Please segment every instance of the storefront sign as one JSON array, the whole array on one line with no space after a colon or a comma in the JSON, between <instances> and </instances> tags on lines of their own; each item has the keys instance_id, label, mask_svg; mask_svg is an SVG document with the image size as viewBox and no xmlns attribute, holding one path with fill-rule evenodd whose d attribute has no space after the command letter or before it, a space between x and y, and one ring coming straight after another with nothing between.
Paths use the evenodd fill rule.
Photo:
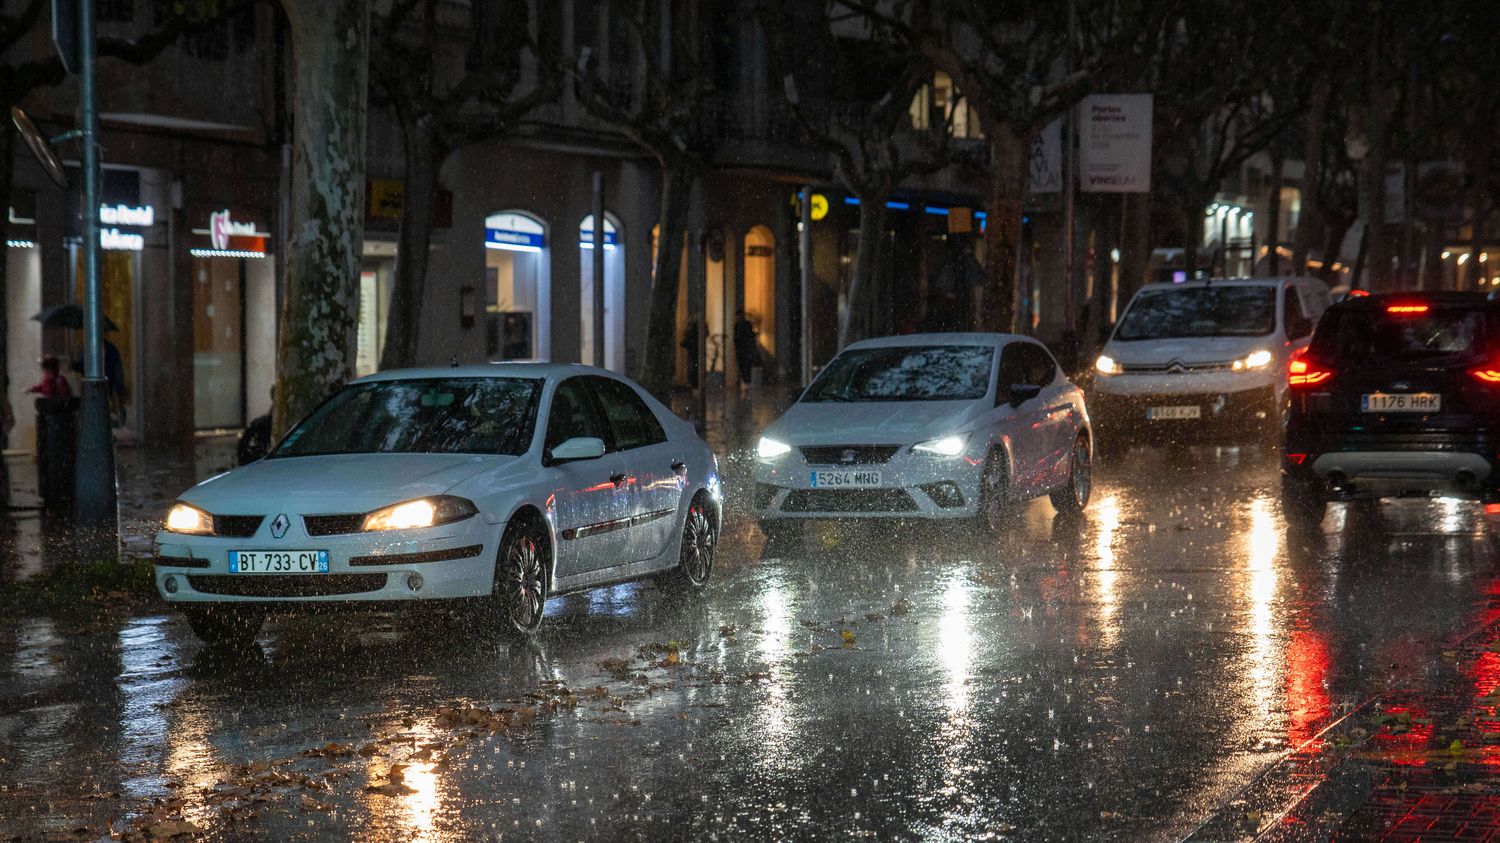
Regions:
<instances>
[{"instance_id":1,"label":"storefront sign","mask_svg":"<svg viewBox=\"0 0 1500 843\"><path fill-rule=\"evenodd\" d=\"M123 232L116 228L105 228L100 230L100 248L105 250L128 251L144 251L144 236L137 233Z\"/></svg>"},{"instance_id":2,"label":"storefront sign","mask_svg":"<svg viewBox=\"0 0 1500 843\"><path fill-rule=\"evenodd\" d=\"M230 210L226 209L210 213L209 238L214 249L224 250L229 248L232 237L260 237L253 222L237 221L232 218Z\"/></svg>"},{"instance_id":3,"label":"storefront sign","mask_svg":"<svg viewBox=\"0 0 1500 843\"><path fill-rule=\"evenodd\" d=\"M99 211L100 221L103 225L149 227L154 224L154 207L148 205L140 206L119 205L101 205Z\"/></svg>"},{"instance_id":4,"label":"storefront sign","mask_svg":"<svg viewBox=\"0 0 1500 843\"><path fill-rule=\"evenodd\" d=\"M1080 188L1085 192L1144 193L1151 189L1152 94L1113 94L1087 96L1080 105L1078 112L1080 136Z\"/></svg>"},{"instance_id":5,"label":"storefront sign","mask_svg":"<svg viewBox=\"0 0 1500 843\"><path fill-rule=\"evenodd\" d=\"M545 234L538 232L530 232L507 229L486 227L486 245L495 248L528 251L541 251L545 246Z\"/></svg>"},{"instance_id":6,"label":"storefront sign","mask_svg":"<svg viewBox=\"0 0 1500 843\"><path fill-rule=\"evenodd\" d=\"M1033 194L1057 193L1061 191L1063 181L1063 162L1062 119L1051 121L1033 139L1029 167L1028 189Z\"/></svg>"}]
</instances>

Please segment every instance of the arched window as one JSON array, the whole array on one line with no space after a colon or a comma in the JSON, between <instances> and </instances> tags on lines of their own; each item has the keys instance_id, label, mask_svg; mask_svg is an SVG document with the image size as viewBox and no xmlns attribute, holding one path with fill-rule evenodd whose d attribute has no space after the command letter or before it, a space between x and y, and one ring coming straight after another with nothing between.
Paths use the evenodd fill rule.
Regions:
<instances>
[{"instance_id":1,"label":"arched window","mask_svg":"<svg viewBox=\"0 0 1500 843\"><path fill-rule=\"evenodd\" d=\"M486 263L483 295L487 358L491 360L549 359L550 281L546 225L540 218L523 211L510 210L489 215L485 222Z\"/></svg>"},{"instance_id":2,"label":"arched window","mask_svg":"<svg viewBox=\"0 0 1500 843\"><path fill-rule=\"evenodd\" d=\"M758 225L749 230L744 239L744 291L743 308L748 319L756 329L762 353L774 357L777 352L776 321L776 251L775 238L768 226Z\"/></svg>"}]
</instances>

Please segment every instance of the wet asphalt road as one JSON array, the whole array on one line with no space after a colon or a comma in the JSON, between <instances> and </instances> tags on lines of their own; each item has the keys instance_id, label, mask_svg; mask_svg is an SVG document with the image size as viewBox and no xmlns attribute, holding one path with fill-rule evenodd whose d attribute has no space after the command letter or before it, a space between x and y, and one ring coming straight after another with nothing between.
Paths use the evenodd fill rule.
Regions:
<instances>
[{"instance_id":1,"label":"wet asphalt road","mask_svg":"<svg viewBox=\"0 0 1500 843\"><path fill-rule=\"evenodd\" d=\"M88 631L40 616L0 621L0 838L143 827L159 834L196 827L228 839L869 838L1174 839L1190 832L1270 764L1369 695L1397 685L1417 689L1448 641L1490 618L1498 586L1496 550L1480 516L1466 503L1402 501L1371 508L1332 507L1319 535L1288 534L1277 497L1274 455L1210 449L1181 453L1142 451L1101 472L1087 520L1069 524L1039 501L992 547L922 529L813 529L802 543L768 548L741 510L731 510L713 581L701 600L682 602L641 584L554 599L535 644L503 647L429 615L349 615L272 621L249 657L211 656L169 612Z\"/></svg>"}]
</instances>

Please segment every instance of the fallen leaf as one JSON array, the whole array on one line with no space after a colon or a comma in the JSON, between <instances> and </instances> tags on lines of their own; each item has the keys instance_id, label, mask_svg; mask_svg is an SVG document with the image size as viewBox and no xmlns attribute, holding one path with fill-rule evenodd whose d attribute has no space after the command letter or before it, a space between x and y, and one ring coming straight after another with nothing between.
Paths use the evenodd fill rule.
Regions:
<instances>
[{"instance_id":1,"label":"fallen leaf","mask_svg":"<svg viewBox=\"0 0 1500 843\"><path fill-rule=\"evenodd\" d=\"M839 632L843 643L843 647L848 648L854 646L856 638L855 634L852 630L844 629Z\"/></svg>"}]
</instances>

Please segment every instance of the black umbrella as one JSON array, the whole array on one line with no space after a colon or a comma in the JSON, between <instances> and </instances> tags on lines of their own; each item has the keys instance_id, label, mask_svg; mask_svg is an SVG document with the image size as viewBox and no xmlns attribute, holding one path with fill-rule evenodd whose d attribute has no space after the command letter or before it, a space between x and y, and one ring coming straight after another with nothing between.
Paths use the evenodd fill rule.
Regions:
<instances>
[{"instance_id":1,"label":"black umbrella","mask_svg":"<svg viewBox=\"0 0 1500 843\"><path fill-rule=\"evenodd\" d=\"M31 317L35 321L39 321L43 327L51 327L68 328L79 330L83 329L84 321L82 309L77 305L70 304L47 308ZM105 331L110 332L118 331L118 327L106 316L101 314Z\"/></svg>"}]
</instances>

